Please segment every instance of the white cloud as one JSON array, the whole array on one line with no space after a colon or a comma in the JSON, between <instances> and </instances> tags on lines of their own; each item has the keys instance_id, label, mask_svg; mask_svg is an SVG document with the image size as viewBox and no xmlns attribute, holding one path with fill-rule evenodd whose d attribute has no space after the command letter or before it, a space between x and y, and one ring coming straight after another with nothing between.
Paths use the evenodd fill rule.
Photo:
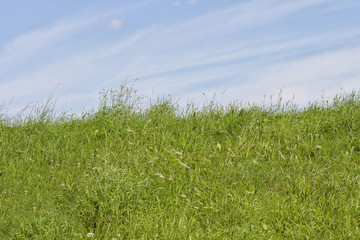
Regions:
<instances>
[{"instance_id":1,"label":"white cloud","mask_svg":"<svg viewBox=\"0 0 360 240\"><path fill-rule=\"evenodd\" d=\"M360 7L360 3L359 1L349 0L346 0L342 1L333 1L327 6L326 11L332 12L330 11L336 11L343 10L349 8L358 8Z\"/></svg>"},{"instance_id":2,"label":"white cloud","mask_svg":"<svg viewBox=\"0 0 360 240\"><path fill-rule=\"evenodd\" d=\"M217 37L234 32L253 28L274 23L283 19L287 16L298 11L327 2L332 0L305 0L301 1L265 0L260 0L258 1L245 1L224 9L212 11L198 17L174 26L171 26L156 33L159 39L164 39L168 42L176 43L181 42L185 42L192 45L197 44L202 45L202 43L194 42L194 40L201 39L204 41L205 39Z\"/></svg>"},{"instance_id":3,"label":"white cloud","mask_svg":"<svg viewBox=\"0 0 360 240\"><path fill-rule=\"evenodd\" d=\"M251 70L250 78L246 83L242 83L228 90L224 97L224 101L228 102L233 99L237 99L259 103L265 94L269 97L270 95L274 96L273 100L277 100L276 94L282 89L282 95L284 101L291 100L293 96L296 103L304 106L310 101L320 100L323 90L326 96L334 96L342 88L347 91L360 89L360 69L357 67L360 60L360 46L350 49L342 49L316 55L286 63L277 64L263 69ZM210 94L214 92L210 91Z\"/></svg>"},{"instance_id":4,"label":"white cloud","mask_svg":"<svg viewBox=\"0 0 360 240\"><path fill-rule=\"evenodd\" d=\"M277 84L282 84L291 83L290 85L294 86L304 84L315 84L316 82L325 81L329 83L337 79L343 79L354 74L356 75L360 75L360 69L357 67L360 60L360 47L350 49L340 50L324 53L299 60L275 65L268 69L263 73L255 77L258 79L267 79L267 81Z\"/></svg>"},{"instance_id":5,"label":"white cloud","mask_svg":"<svg viewBox=\"0 0 360 240\"><path fill-rule=\"evenodd\" d=\"M261 56L278 55L282 57L290 56L304 49L308 51L312 49L326 49L332 46L343 43L347 40L360 35L360 29L347 29L336 31L309 36L290 35L268 36L264 39L252 39L239 41L228 45L219 45L215 46L203 44L203 47L199 47L195 49L182 49L187 40L179 38L181 42L171 41L171 45L177 48L181 52L175 51L172 53L177 55L176 59L172 58L172 54L165 56L157 55L151 51L151 45L141 50L142 54L142 58L147 58L147 61L133 60L137 62L131 66L128 64L127 70L136 72L141 79L150 75L167 73L165 72L180 70L192 67L197 67L237 60L252 58ZM168 43L164 42L159 42L163 48L167 48ZM137 70L141 64L141 71ZM198 41L193 38L192 41Z\"/></svg>"},{"instance_id":6,"label":"white cloud","mask_svg":"<svg viewBox=\"0 0 360 240\"><path fill-rule=\"evenodd\" d=\"M198 2L198 0L188 0L187 3L192 4L197 4Z\"/></svg>"},{"instance_id":7,"label":"white cloud","mask_svg":"<svg viewBox=\"0 0 360 240\"><path fill-rule=\"evenodd\" d=\"M123 21L124 23L125 18L120 18L122 19L112 19L109 24L108 27L110 29L118 31L122 30L123 26Z\"/></svg>"},{"instance_id":8,"label":"white cloud","mask_svg":"<svg viewBox=\"0 0 360 240\"><path fill-rule=\"evenodd\" d=\"M28 57L34 54L41 49L44 49L64 40L69 37L87 28L91 24L95 22L97 18L88 18L86 19L71 19L64 21L59 22L50 27L45 28L29 32L11 41L5 45L1 54L0 55L0 64L4 65L7 64L23 60Z\"/></svg>"},{"instance_id":9,"label":"white cloud","mask_svg":"<svg viewBox=\"0 0 360 240\"><path fill-rule=\"evenodd\" d=\"M63 86L68 89L75 86L87 84L86 89L90 91L96 91L88 83L95 80L93 78L100 77L105 71L98 70L98 66L93 66L99 64L99 61L120 53L133 45L146 35L149 33L144 31L127 38L122 41L109 44L107 46L97 47L74 56L54 62L49 63L41 68L26 73L7 82L0 82L0 94L1 98L8 99L14 98L23 104L27 104L26 99L31 99L31 101L35 101L48 98L48 93L53 91L59 83L63 83Z\"/></svg>"},{"instance_id":10,"label":"white cloud","mask_svg":"<svg viewBox=\"0 0 360 240\"><path fill-rule=\"evenodd\" d=\"M128 75L140 78L139 90L148 95L153 86L156 92L176 94L184 99L203 99L201 92L208 89L207 96L225 89L221 84L222 79L230 86L223 98L224 103L236 99L254 101L261 99L264 93L272 94L284 87L283 94L289 97L294 93L296 98L300 101L317 97L323 88L336 89L340 87L359 86L360 80L356 65L360 60L360 49L342 50L338 47L351 38L360 34L360 29L347 29L309 35L285 31L263 33L255 38L247 36L248 31L281 21L296 12L331 0L310 0L298 1L274 0L243 1L226 9L218 9L177 25L163 25L159 27L151 27L113 42L106 41L100 44L84 47L84 51L54 62L46 63L42 67L12 79L9 83L0 83L0 97L5 98L28 99L35 96L42 97L51 90L60 82L64 82L65 88L70 89L74 86L84 87L91 93L109 86L116 87L115 82L119 80L116 76ZM51 44L63 33L74 34L91 25L91 23L73 22L76 26L60 29L47 29L48 34L42 37L44 45ZM0 56L0 62L16 50L18 54L15 59L22 58L21 51L38 47L36 50L42 48L41 44L36 45L36 39L41 36L41 30L31 38L33 43L28 45L24 39L6 47L7 53ZM95 95L84 92L79 97L66 93L58 98L63 102L90 101ZM121 30L124 19L113 19L107 27L116 30ZM308 57L301 56L305 51L334 49L333 51ZM224 40L223 36L239 33L238 37ZM290 61L295 55L299 59ZM219 87L216 91L213 87Z\"/></svg>"},{"instance_id":11,"label":"white cloud","mask_svg":"<svg viewBox=\"0 0 360 240\"><path fill-rule=\"evenodd\" d=\"M11 66L25 60L40 51L44 51L45 49L53 46L56 44L61 42L94 26L94 23L98 22L100 18L106 18L115 15L122 14L128 11L143 7L154 1L152 0L148 0L118 9L110 10L106 12L99 12L86 15L81 14L65 19L59 21L53 24L34 31L30 31L16 38L5 44L0 54L0 64L6 69L6 64ZM118 20L114 19L113 25L118 28L121 27L123 19Z\"/></svg>"},{"instance_id":12,"label":"white cloud","mask_svg":"<svg viewBox=\"0 0 360 240\"><path fill-rule=\"evenodd\" d=\"M185 2L185 3L193 5L197 4L199 1L200 0L188 0L186 1ZM181 1L180 3L180 0L175 0L174 2L173 0L173 5L177 6L180 5Z\"/></svg>"}]
</instances>

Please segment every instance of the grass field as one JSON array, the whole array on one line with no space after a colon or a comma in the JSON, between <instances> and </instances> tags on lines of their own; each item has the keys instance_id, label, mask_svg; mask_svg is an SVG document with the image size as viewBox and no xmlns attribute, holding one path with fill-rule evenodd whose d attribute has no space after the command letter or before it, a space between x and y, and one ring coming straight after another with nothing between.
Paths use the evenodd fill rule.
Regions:
<instances>
[{"instance_id":1,"label":"grass field","mask_svg":"<svg viewBox=\"0 0 360 240\"><path fill-rule=\"evenodd\" d=\"M65 114L56 115L49 107L38 108L26 118L10 118L2 113L0 123L0 239L360 239L360 96L356 93L338 96L331 102L323 105L315 103L302 110L281 105L247 107L211 105L198 109L193 108L181 109L169 100L163 100L140 109L135 91L130 87L122 86L117 90L101 92L100 108L77 117Z\"/></svg>"}]
</instances>

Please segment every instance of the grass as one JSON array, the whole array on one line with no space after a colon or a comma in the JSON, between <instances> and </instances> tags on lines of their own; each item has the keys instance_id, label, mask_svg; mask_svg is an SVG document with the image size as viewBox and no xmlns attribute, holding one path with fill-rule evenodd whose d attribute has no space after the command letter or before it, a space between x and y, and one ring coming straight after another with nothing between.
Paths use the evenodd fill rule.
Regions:
<instances>
[{"instance_id":1,"label":"grass","mask_svg":"<svg viewBox=\"0 0 360 240\"><path fill-rule=\"evenodd\" d=\"M3 113L0 118L0 239L359 239L360 233L360 98L356 93L336 97L332 103L322 105L315 103L302 110L277 105L265 107L253 106L249 107L210 105L199 109L189 107L183 111L170 100L162 100L143 109L134 89L123 85L117 90L101 92L101 101L98 110L86 113L79 117L64 114L56 116L49 105L38 109L26 117L10 118Z\"/></svg>"}]
</instances>

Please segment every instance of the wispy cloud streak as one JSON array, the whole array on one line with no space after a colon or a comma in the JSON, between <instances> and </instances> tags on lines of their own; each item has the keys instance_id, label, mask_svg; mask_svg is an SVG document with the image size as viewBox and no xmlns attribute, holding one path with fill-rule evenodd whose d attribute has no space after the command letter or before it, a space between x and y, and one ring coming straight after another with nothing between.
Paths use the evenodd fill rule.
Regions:
<instances>
[{"instance_id":1,"label":"wispy cloud streak","mask_svg":"<svg viewBox=\"0 0 360 240\"><path fill-rule=\"evenodd\" d=\"M360 28L353 26L343 29L334 27L329 30L316 31L300 28L292 30L290 22L301 18L300 13L315 8L318 14L325 14L335 1L331 0L312 0L296 1L274 0L259 0L257 1L244 1L225 8L214 9L187 21L174 24L148 24L139 29L126 32L125 25L123 31L108 31L119 35L110 39L83 46L74 53L70 52L60 58L49 62L40 62L39 66L23 73L10 75L9 81L0 82L0 93L3 98L8 99L13 96L24 101L35 95L42 97L60 82L64 83L65 95L59 97L65 102L66 96L74 102L93 97L92 93L103 88L117 86L119 76L140 77L138 86L141 92L147 95L152 91L172 94L186 98L200 99L201 93L205 91L212 93L216 90L230 88L223 100L228 101L239 98L247 100L253 100L283 88L288 95L297 89L296 95L303 99L311 97L323 87L330 89L341 86L348 86L358 80L359 73L355 63L359 61ZM50 27L28 33L8 43L0 55L0 64L13 70L32 59L36 59L35 55L49 50L56 45L68 44L67 40L83 33L87 34L95 29L97 20L105 13L98 13L84 18L70 19L59 22ZM119 14L108 14L109 21L113 20L112 24L103 26L118 30L123 28L123 18L119 18ZM77 97L65 91L83 87L87 89L79 91L81 97ZM126 24L131 23L131 17L126 16ZM5 74L0 70L0 77Z\"/></svg>"}]
</instances>

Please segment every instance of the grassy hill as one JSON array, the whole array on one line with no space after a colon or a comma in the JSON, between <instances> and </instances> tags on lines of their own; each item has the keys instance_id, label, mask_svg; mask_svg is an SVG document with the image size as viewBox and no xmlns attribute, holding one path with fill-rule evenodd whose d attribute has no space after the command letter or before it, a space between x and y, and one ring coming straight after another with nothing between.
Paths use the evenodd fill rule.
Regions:
<instances>
[{"instance_id":1,"label":"grassy hill","mask_svg":"<svg viewBox=\"0 0 360 240\"><path fill-rule=\"evenodd\" d=\"M326 105L313 104L302 110L282 106L262 107L247 107L210 105L199 110L190 107L183 111L170 101L165 100L141 109L133 89L123 85L119 90L103 91L99 110L76 117L64 115L55 116L51 109L45 108L23 120L1 117L0 124L0 239L357 239L360 235L360 106L359 95L355 93L336 97L333 102Z\"/></svg>"}]
</instances>

